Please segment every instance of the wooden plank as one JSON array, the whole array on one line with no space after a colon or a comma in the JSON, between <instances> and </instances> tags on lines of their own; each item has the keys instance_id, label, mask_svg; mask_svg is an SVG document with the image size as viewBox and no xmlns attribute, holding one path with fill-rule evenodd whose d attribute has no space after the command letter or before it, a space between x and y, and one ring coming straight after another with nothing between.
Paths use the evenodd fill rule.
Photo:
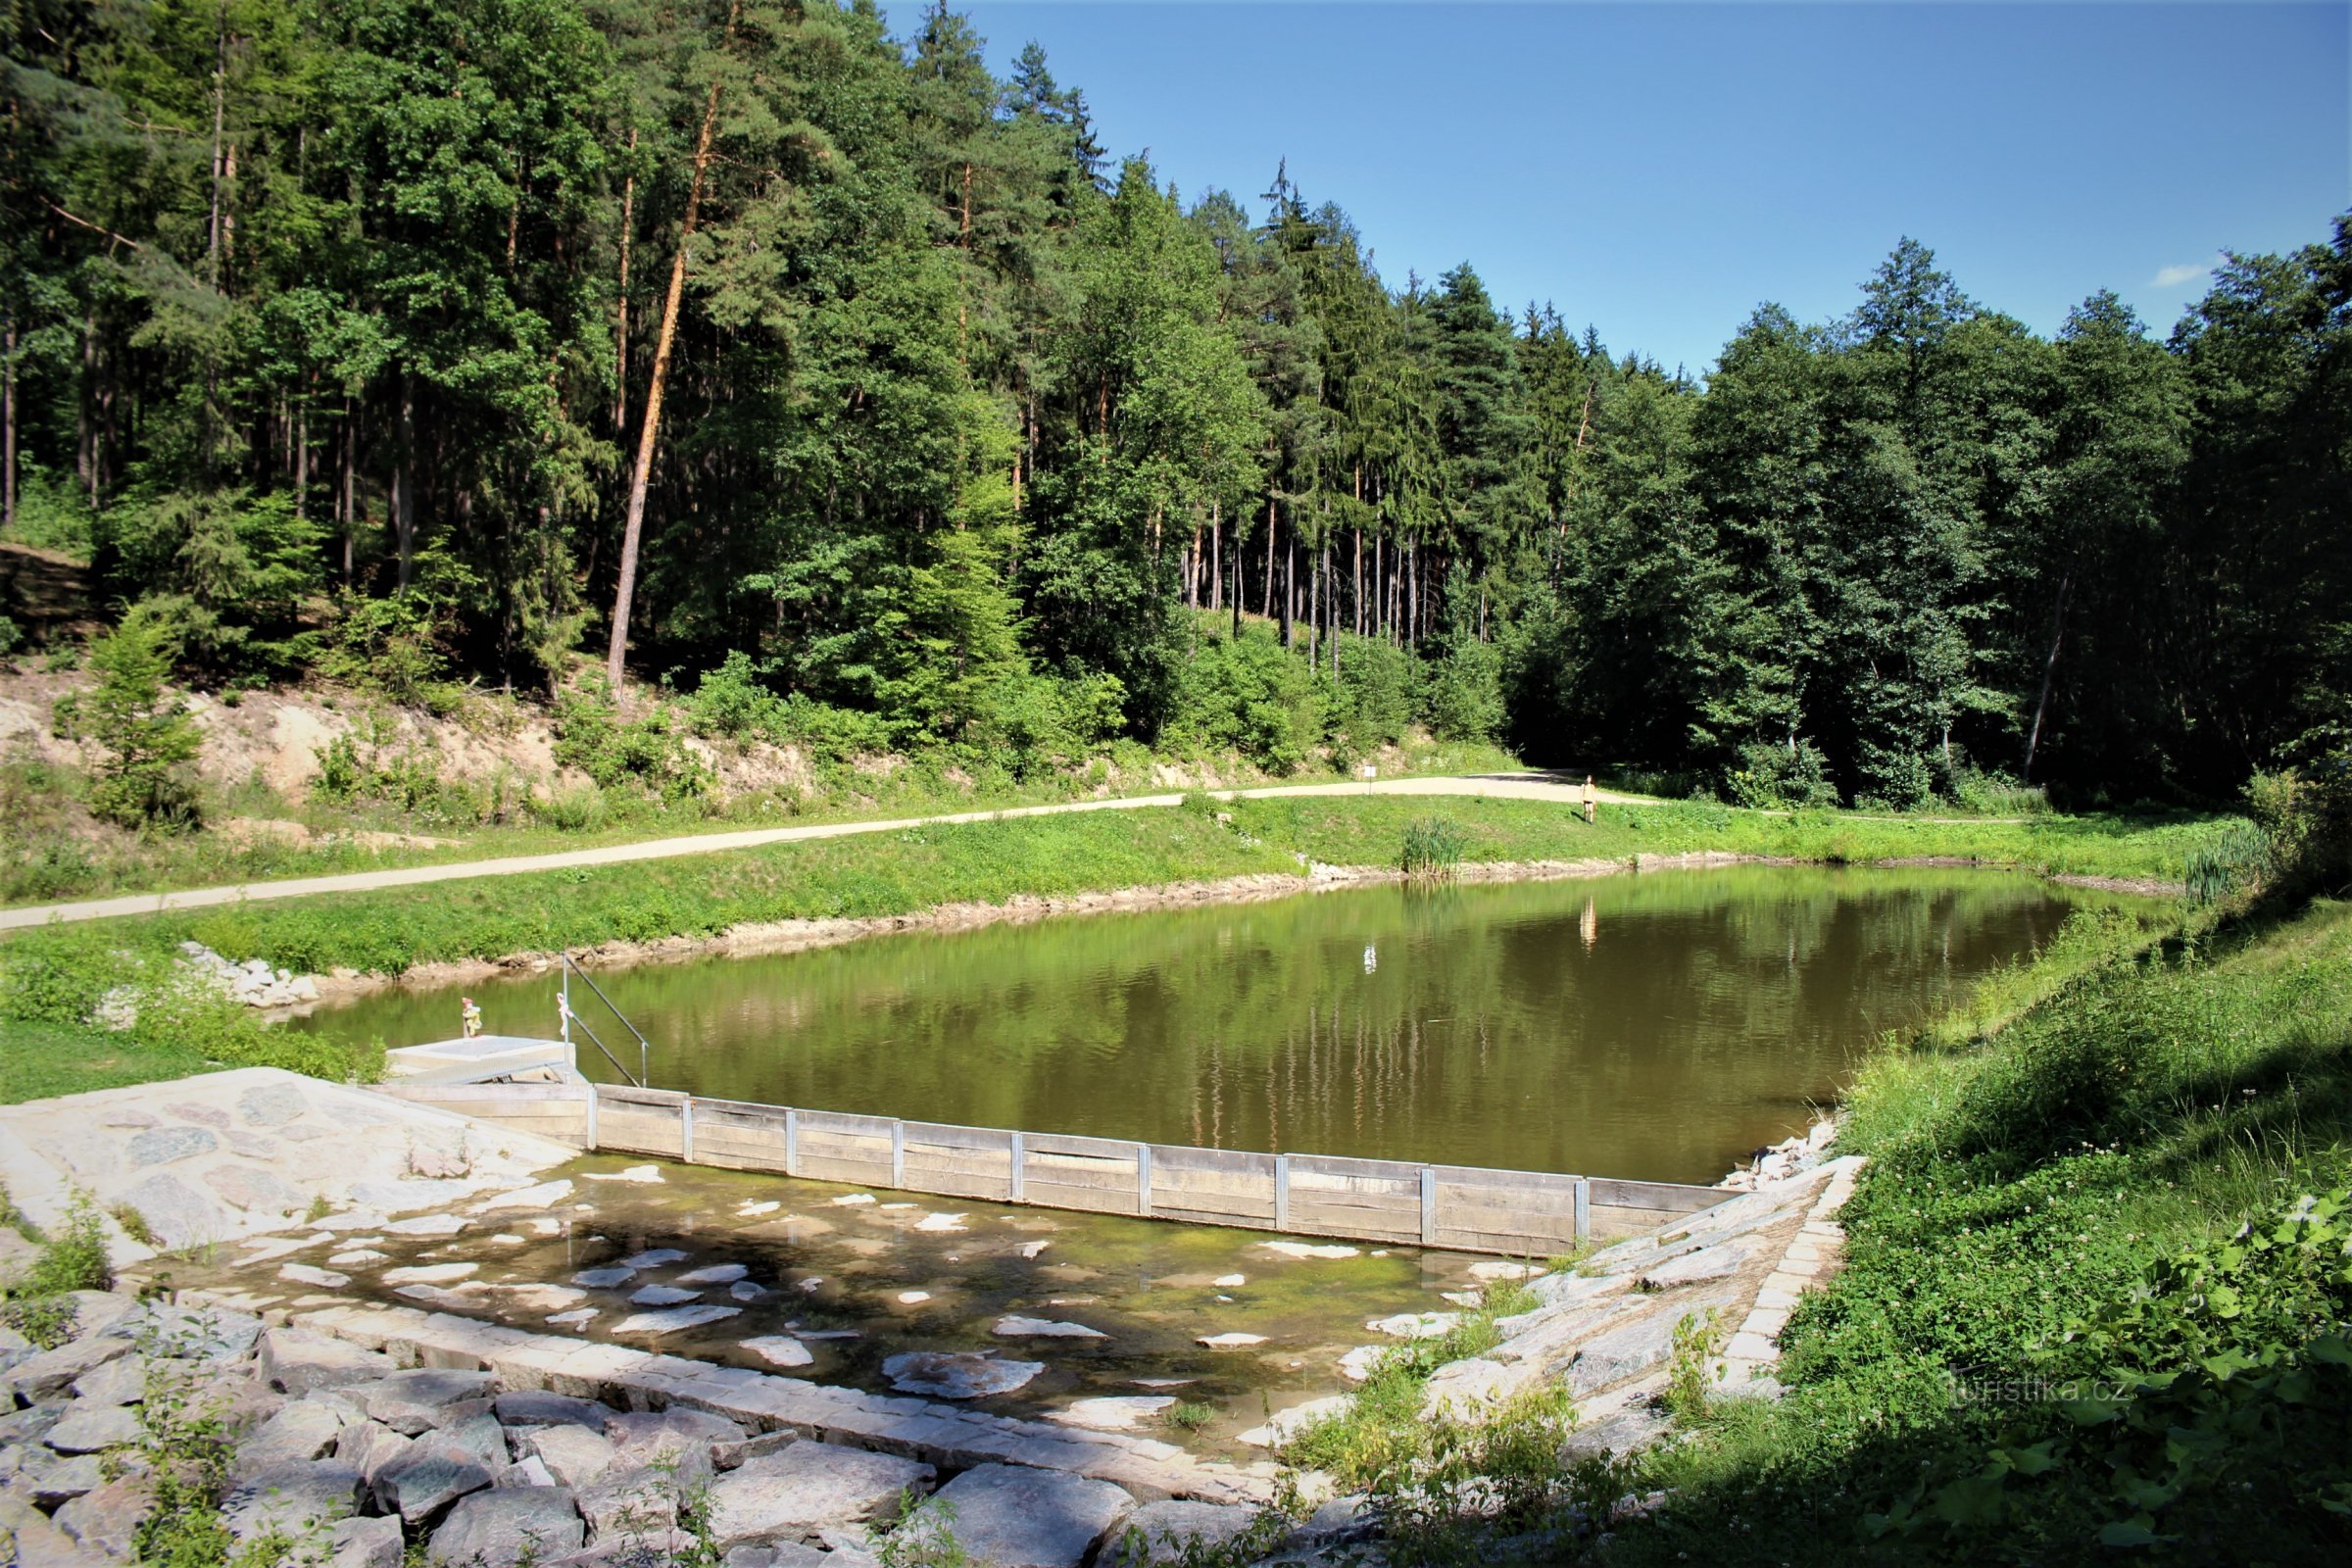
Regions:
<instances>
[{"instance_id":1,"label":"wooden plank","mask_svg":"<svg viewBox=\"0 0 2352 1568\"><path fill-rule=\"evenodd\" d=\"M1678 1215L1694 1212L1728 1200L1740 1195L1729 1191L1686 1184L1655 1183L1592 1177L1591 1181L1591 1201L1595 1207L1632 1208L1662 1211Z\"/></svg>"},{"instance_id":2,"label":"wooden plank","mask_svg":"<svg viewBox=\"0 0 2352 1568\"><path fill-rule=\"evenodd\" d=\"M1151 1144L1156 1170L1219 1171L1267 1179L1271 1178L1274 1156L1268 1153Z\"/></svg>"},{"instance_id":3,"label":"wooden plank","mask_svg":"<svg viewBox=\"0 0 2352 1568\"><path fill-rule=\"evenodd\" d=\"M1563 1238L1573 1238L1575 1234L1575 1213L1573 1207L1531 1206L1496 1203L1446 1203L1441 1202L1441 1228L1555 1234Z\"/></svg>"},{"instance_id":4,"label":"wooden plank","mask_svg":"<svg viewBox=\"0 0 2352 1568\"><path fill-rule=\"evenodd\" d=\"M1592 1210L1592 1237L1595 1239L1616 1238L1656 1229L1661 1222L1660 1210L1594 1205Z\"/></svg>"},{"instance_id":5,"label":"wooden plank","mask_svg":"<svg viewBox=\"0 0 2352 1568\"><path fill-rule=\"evenodd\" d=\"M1350 1183L1394 1184L1416 1189L1421 1166L1406 1162L1313 1154L1295 1154L1290 1157L1294 1187L1316 1181L1345 1181Z\"/></svg>"},{"instance_id":6,"label":"wooden plank","mask_svg":"<svg viewBox=\"0 0 2352 1568\"><path fill-rule=\"evenodd\" d=\"M1510 1257L1540 1260L1567 1253L1571 1249L1559 1239L1536 1234L1454 1229L1441 1225L1437 1245L1440 1250L1493 1253Z\"/></svg>"},{"instance_id":7,"label":"wooden plank","mask_svg":"<svg viewBox=\"0 0 2352 1568\"><path fill-rule=\"evenodd\" d=\"M681 1092L641 1088L628 1085L600 1085L600 1092L610 1102L674 1108L688 1097Z\"/></svg>"},{"instance_id":8,"label":"wooden plank","mask_svg":"<svg viewBox=\"0 0 2352 1568\"><path fill-rule=\"evenodd\" d=\"M1295 1234L1340 1237L1387 1242L1410 1242L1418 1239L1420 1228L1417 1204L1387 1212L1361 1208L1332 1209L1305 1201L1295 1194L1290 1211L1288 1229Z\"/></svg>"},{"instance_id":9,"label":"wooden plank","mask_svg":"<svg viewBox=\"0 0 2352 1568\"><path fill-rule=\"evenodd\" d=\"M919 1146L985 1151L1001 1155L1015 1135L1005 1130L908 1120L902 1123L909 1152Z\"/></svg>"},{"instance_id":10,"label":"wooden plank","mask_svg":"<svg viewBox=\"0 0 2352 1568\"><path fill-rule=\"evenodd\" d=\"M1026 1179L1029 1203L1093 1212L1132 1214L1133 1209L1132 1187L1111 1187L1107 1188L1065 1186L1047 1180L1033 1170Z\"/></svg>"},{"instance_id":11,"label":"wooden plank","mask_svg":"<svg viewBox=\"0 0 2352 1568\"><path fill-rule=\"evenodd\" d=\"M888 1165L887 1156L871 1159L841 1157L815 1153L804 1148L799 1156L802 1178L863 1188L887 1187Z\"/></svg>"},{"instance_id":12,"label":"wooden plank","mask_svg":"<svg viewBox=\"0 0 2352 1568\"><path fill-rule=\"evenodd\" d=\"M1529 1172L1495 1168L1432 1165L1431 1169L1442 1185L1468 1187L1490 1187L1515 1194L1557 1194L1564 1199L1583 1178L1575 1175L1546 1172Z\"/></svg>"},{"instance_id":13,"label":"wooden plank","mask_svg":"<svg viewBox=\"0 0 2352 1568\"><path fill-rule=\"evenodd\" d=\"M1026 1145L1032 1154L1053 1154L1119 1160L1131 1166L1136 1146L1133 1142L1073 1135L1048 1134L1031 1132L1025 1134Z\"/></svg>"},{"instance_id":14,"label":"wooden plank","mask_svg":"<svg viewBox=\"0 0 2352 1568\"><path fill-rule=\"evenodd\" d=\"M873 1137L888 1142L895 1118L844 1112L803 1109L799 1113L799 1124L804 1135L815 1132L834 1133Z\"/></svg>"}]
</instances>

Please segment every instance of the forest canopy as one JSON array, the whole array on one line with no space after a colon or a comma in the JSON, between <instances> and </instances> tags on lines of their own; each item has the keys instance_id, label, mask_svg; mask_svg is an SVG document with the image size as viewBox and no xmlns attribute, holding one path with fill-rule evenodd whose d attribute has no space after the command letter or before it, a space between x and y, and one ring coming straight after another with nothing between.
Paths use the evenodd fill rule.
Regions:
<instances>
[{"instance_id":1,"label":"forest canopy","mask_svg":"<svg viewBox=\"0 0 2352 1568\"><path fill-rule=\"evenodd\" d=\"M1703 381L1604 344L1550 304L1504 307L1466 262L1435 279L1384 277L1348 214L1275 172L1262 195L1181 197L1140 160L1113 161L1035 43L999 78L969 23L942 7L900 40L866 0L9 0L0 206L7 531L82 550L114 610L171 629L180 678L220 686L301 678L471 679L557 699L583 660L878 743L1078 754L1114 736L1230 743L1295 767L1348 724L1368 736L1409 718L1544 762L1631 764L1750 804L1866 800L1912 808L1996 773L2087 801L2206 800L2342 744L2352 684L2352 223L2290 256L2233 256L2167 338L2100 292L2047 338L1965 293L1923 244L1902 238L1834 321L1759 306ZM1247 612L1279 628L1279 668L1230 635ZM1312 687L1326 721L1301 728L1285 694Z\"/></svg>"}]
</instances>

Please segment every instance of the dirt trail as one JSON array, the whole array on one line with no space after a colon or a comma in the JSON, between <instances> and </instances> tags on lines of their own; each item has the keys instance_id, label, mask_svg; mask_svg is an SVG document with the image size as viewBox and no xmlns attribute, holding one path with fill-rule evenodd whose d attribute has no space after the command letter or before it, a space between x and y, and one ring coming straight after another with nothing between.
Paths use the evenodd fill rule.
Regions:
<instances>
[{"instance_id":1,"label":"dirt trail","mask_svg":"<svg viewBox=\"0 0 2352 1568\"><path fill-rule=\"evenodd\" d=\"M0 930L213 906L232 903L369 891L481 877L618 863L749 849L775 844L898 831L926 825L966 823L1092 810L1166 808L1181 804L1181 793L1157 794L893 819L791 826L663 838L565 852L51 904L0 910ZM1581 801L1582 785L1554 774L1531 773L1410 778L1207 792L1221 799L1387 794L1476 797L1552 801L1569 807ZM1597 799L1610 804L1642 803L1648 798L1601 790Z\"/></svg>"}]
</instances>

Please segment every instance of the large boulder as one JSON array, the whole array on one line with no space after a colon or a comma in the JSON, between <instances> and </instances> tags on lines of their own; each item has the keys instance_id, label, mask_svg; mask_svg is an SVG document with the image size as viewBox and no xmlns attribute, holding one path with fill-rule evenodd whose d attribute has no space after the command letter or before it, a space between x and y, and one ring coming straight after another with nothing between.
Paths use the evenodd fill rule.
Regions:
<instances>
[{"instance_id":1,"label":"large boulder","mask_svg":"<svg viewBox=\"0 0 2352 1568\"><path fill-rule=\"evenodd\" d=\"M603 1435L579 1425L550 1425L522 1430L514 1436L515 1452L538 1458L558 1484L576 1490L593 1484L612 1468L616 1452L614 1445Z\"/></svg>"},{"instance_id":2,"label":"large boulder","mask_svg":"<svg viewBox=\"0 0 2352 1568\"><path fill-rule=\"evenodd\" d=\"M270 1328L261 1338L258 1358L262 1377L273 1387L295 1397L320 1389L343 1389L383 1380L396 1369L390 1357L379 1351L367 1350L343 1341L297 1328Z\"/></svg>"},{"instance_id":3,"label":"large boulder","mask_svg":"<svg viewBox=\"0 0 2352 1568\"><path fill-rule=\"evenodd\" d=\"M804 1440L778 1452L754 1459L720 1478L710 1490L711 1527L716 1544L723 1550L740 1544L813 1540L821 1529L861 1523L884 1515L903 1494L924 1491L935 1473L929 1464Z\"/></svg>"},{"instance_id":4,"label":"large boulder","mask_svg":"<svg viewBox=\"0 0 2352 1568\"><path fill-rule=\"evenodd\" d=\"M299 1401L286 1405L248 1435L238 1447L237 1462L241 1470L258 1471L281 1464L313 1461L337 1448L345 1423L335 1411L321 1403Z\"/></svg>"},{"instance_id":5,"label":"large boulder","mask_svg":"<svg viewBox=\"0 0 2352 1568\"><path fill-rule=\"evenodd\" d=\"M1259 1510L1244 1505L1182 1500L1160 1500L1143 1504L1128 1515L1102 1555L1102 1568L1164 1568L1227 1546L1249 1532L1259 1516Z\"/></svg>"},{"instance_id":6,"label":"large boulder","mask_svg":"<svg viewBox=\"0 0 2352 1568\"><path fill-rule=\"evenodd\" d=\"M122 1476L62 1505L55 1516L55 1525L81 1545L125 1561L131 1559L137 1531L154 1508L154 1488L146 1478Z\"/></svg>"},{"instance_id":7,"label":"large boulder","mask_svg":"<svg viewBox=\"0 0 2352 1568\"><path fill-rule=\"evenodd\" d=\"M137 1442L143 1427L136 1409L117 1404L88 1404L77 1399L45 1438L47 1446L58 1452L71 1454L99 1452Z\"/></svg>"},{"instance_id":8,"label":"large boulder","mask_svg":"<svg viewBox=\"0 0 2352 1568\"><path fill-rule=\"evenodd\" d=\"M0 1375L0 1386L28 1401L52 1399L64 1393L78 1380L114 1359L129 1354L133 1348L128 1342L101 1336L74 1341L37 1354Z\"/></svg>"},{"instance_id":9,"label":"large boulder","mask_svg":"<svg viewBox=\"0 0 2352 1568\"><path fill-rule=\"evenodd\" d=\"M614 1414L606 1422L605 1435L614 1446L613 1464L624 1470L673 1467L681 1485L711 1475L721 1458L732 1459L748 1435L734 1421L710 1413L680 1407L662 1411Z\"/></svg>"},{"instance_id":10,"label":"large boulder","mask_svg":"<svg viewBox=\"0 0 2352 1568\"><path fill-rule=\"evenodd\" d=\"M268 1533L299 1537L357 1512L365 1485L359 1471L336 1461L283 1465L253 1474L232 1488L222 1502L222 1520L236 1540L243 1542Z\"/></svg>"},{"instance_id":11,"label":"large boulder","mask_svg":"<svg viewBox=\"0 0 2352 1568\"><path fill-rule=\"evenodd\" d=\"M614 1413L610 1407L596 1401L546 1391L504 1392L496 1396L494 1407L498 1419L508 1427L535 1427L557 1425L574 1425L600 1431Z\"/></svg>"},{"instance_id":12,"label":"large boulder","mask_svg":"<svg viewBox=\"0 0 2352 1568\"><path fill-rule=\"evenodd\" d=\"M396 1517L348 1518L335 1524L331 1531L326 1568L401 1568L404 1558L404 1542L400 1522Z\"/></svg>"},{"instance_id":13,"label":"large boulder","mask_svg":"<svg viewBox=\"0 0 2352 1568\"><path fill-rule=\"evenodd\" d=\"M559 1487L480 1492L459 1501L430 1539L429 1561L438 1564L506 1568L527 1561L542 1561L580 1549L586 1531L569 1492Z\"/></svg>"},{"instance_id":14,"label":"large boulder","mask_svg":"<svg viewBox=\"0 0 2352 1568\"><path fill-rule=\"evenodd\" d=\"M149 1300L120 1318L104 1331L109 1339L133 1343L162 1356L211 1365L221 1365L242 1360L253 1351L263 1327L260 1317L220 1308L183 1306Z\"/></svg>"},{"instance_id":15,"label":"large boulder","mask_svg":"<svg viewBox=\"0 0 2352 1568\"><path fill-rule=\"evenodd\" d=\"M386 1513L397 1513L412 1526L421 1525L457 1499L491 1487L496 1475L478 1456L435 1438L422 1439L378 1468L369 1483L377 1504Z\"/></svg>"},{"instance_id":16,"label":"large boulder","mask_svg":"<svg viewBox=\"0 0 2352 1568\"><path fill-rule=\"evenodd\" d=\"M1064 1472L989 1463L964 1472L940 1491L933 1505L948 1519L954 1537L970 1558L998 1568L1079 1568L1135 1507L1134 1499L1117 1486Z\"/></svg>"},{"instance_id":17,"label":"large boulder","mask_svg":"<svg viewBox=\"0 0 2352 1568\"><path fill-rule=\"evenodd\" d=\"M369 1417L413 1438L471 1413L495 1394L496 1378L489 1372L428 1368L417 1368L395 1372L375 1382L350 1390Z\"/></svg>"}]
</instances>

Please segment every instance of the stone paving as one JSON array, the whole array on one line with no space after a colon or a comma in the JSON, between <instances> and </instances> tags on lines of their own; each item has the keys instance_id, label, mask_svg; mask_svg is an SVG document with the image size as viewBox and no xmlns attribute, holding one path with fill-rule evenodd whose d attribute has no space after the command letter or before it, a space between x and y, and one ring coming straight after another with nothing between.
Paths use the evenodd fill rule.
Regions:
<instances>
[{"instance_id":1,"label":"stone paving","mask_svg":"<svg viewBox=\"0 0 2352 1568\"><path fill-rule=\"evenodd\" d=\"M260 1568L453 1568L533 1562L552 1568L648 1568L720 1554L728 1568L882 1568L875 1527L916 1499L977 1560L1002 1568L1076 1568L1122 1559L1180 1560L1186 1541L1230 1541L1259 1518L1262 1485L1183 1471L1183 1455L1147 1440L1099 1441L613 1348L554 1339L408 1309L328 1309L275 1322L219 1305L83 1291L67 1298L72 1336L49 1349L0 1345L0 1562L34 1568L100 1568L145 1558L165 1501L148 1441L177 1424L226 1439L219 1518L235 1560ZM1281 1530L1311 1546L1318 1525ZM702 1496L700 1538L686 1510Z\"/></svg>"},{"instance_id":2,"label":"stone paving","mask_svg":"<svg viewBox=\"0 0 2352 1568\"><path fill-rule=\"evenodd\" d=\"M318 1204L389 1216L438 1208L465 1199L529 1189L536 1173L578 1157L569 1146L394 1098L270 1068L240 1068L170 1082L86 1093L0 1109L0 1185L38 1224L53 1229L65 1219L75 1189L88 1194L106 1219L117 1260L131 1263L152 1254L111 1217L121 1208L134 1209L157 1245L173 1250L283 1230Z\"/></svg>"},{"instance_id":3,"label":"stone paving","mask_svg":"<svg viewBox=\"0 0 2352 1568\"><path fill-rule=\"evenodd\" d=\"M952 1470L998 1461L1059 1470L1118 1483L1139 1497L1258 1503L1270 1495L1270 1467L1246 1468L1196 1458L1174 1445L1143 1437L1021 1420L911 1396L880 1395L617 1346L527 1331L406 1306L298 1305L267 1309L260 1315L390 1356L392 1364L490 1372L505 1392L541 1391L645 1408L686 1408L721 1415L764 1432L789 1432L915 1459Z\"/></svg>"}]
</instances>

